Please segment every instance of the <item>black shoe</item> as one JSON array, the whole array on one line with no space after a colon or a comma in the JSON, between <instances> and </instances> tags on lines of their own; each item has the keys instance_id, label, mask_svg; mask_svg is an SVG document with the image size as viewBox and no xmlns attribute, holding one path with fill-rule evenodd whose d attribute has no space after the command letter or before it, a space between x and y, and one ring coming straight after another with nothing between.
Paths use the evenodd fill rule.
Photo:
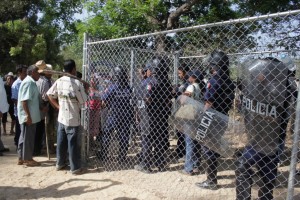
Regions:
<instances>
[{"instance_id":1,"label":"black shoe","mask_svg":"<svg viewBox=\"0 0 300 200\"><path fill-rule=\"evenodd\" d=\"M200 183L196 183L196 186L201 188L206 189L214 190L218 189L217 185L218 184L212 181L207 180L205 181Z\"/></svg>"},{"instance_id":2,"label":"black shoe","mask_svg":"<svg viewBox=\"0 0 300 200\"><path fill-rule=\"evenodd\" d=\"M3 156L3 154L4 153L0 152L0 156Z\"/></svg>"},{"instance_id":3,"label":"black shoe","mask_svg":"<svg viewBox=\"0 0 300 200\"><path fill-rule=\"evenodd\" d=\"M0 150L0 152L6 152L10 151L9 148L5 148L4 146L4 148Z\"/></svg>"},{"instance_id":4,"label":"black shoe","mask_svg":"<svg viewBox=\"0 0 300 200\"><path fill-rule=\"evenodd\" d=\"M139 165L135 165L134 168L135 170L145 173L149 174L152 173L152 170L149 168Z\"/></svg>"},{"instance_id":5,"label":"black shoe","mask_svg":"<svg viewBox=\"0 0 300 200\"><path fill-rule=\"evenodd\" d=\"M185 175L192 176L199 175L200 173L200 171L195 169L191 171L187 171L185 169L178 171L178 172Z\"/></svg>"}]
</instances>

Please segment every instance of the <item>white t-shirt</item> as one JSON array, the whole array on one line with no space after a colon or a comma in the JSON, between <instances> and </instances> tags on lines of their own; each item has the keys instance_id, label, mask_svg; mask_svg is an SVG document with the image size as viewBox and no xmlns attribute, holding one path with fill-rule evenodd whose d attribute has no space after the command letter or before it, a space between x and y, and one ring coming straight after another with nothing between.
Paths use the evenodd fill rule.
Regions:
<instances>
[{"instance_id":1,"label":"white t-shirt","mask_svg":"<svg viewBox=\"0 0 300 200\"><path fill-rule=\"evenodd\" d=\"M201 91L198 83L195 83L191 84L187 87L186 92L192 93L191 94L191 98L195 99L196 100L200 100Z\"/></svg>"},{"instance_id":2,"label":"white t-shirt","mask_svg":"<svg viewBox=\"0 0 300 200\"><path fill-rule=\"evenodd\" d=\"M5 113L7 112L9 108L9 104L7 102L7 97L5 89L3 80L1 76L0 77L0 97L1 95L0 102L0 111L1 113Z\"/></svg>"}]
</instances>

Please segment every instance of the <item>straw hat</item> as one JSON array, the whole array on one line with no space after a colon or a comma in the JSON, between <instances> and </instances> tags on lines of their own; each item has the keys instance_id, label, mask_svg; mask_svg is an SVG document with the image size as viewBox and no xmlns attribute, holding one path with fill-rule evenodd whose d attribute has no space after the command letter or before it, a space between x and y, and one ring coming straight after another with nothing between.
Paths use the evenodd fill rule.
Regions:
<instances>
[{"instance_id":1,"label":"straw hat","mask_svg":"<svg viewBox=\"0 0 300 200\"><path fill-rule=\"evenodd\" d=\"M35 64L36 68L37 66L39 70L43 70L47 67L45 61L44 60L40 60L36 62Z\"/></svg>"},{"instance_id":2,"label":"straw hat","mask_svg":"<svg viewBox=\"0 0 300 200\"><path fill-rule=\"evenodd\" d=\"M9 72L6 76L14 76L13 72Z\"/></svg>"},{"instance_id":3,"label":"straw hat","mask_svg":"<svg viewBox=\"0 0 300 200\"><path fill-rule=\"evenodd\" d=\"M46 64L44 60L40 60L36 62L35 66L38 67L38 73L42 73L46 74L47 73L42 70L52 70L52 65L50 64Z\"/></svg>"}]
</instances>

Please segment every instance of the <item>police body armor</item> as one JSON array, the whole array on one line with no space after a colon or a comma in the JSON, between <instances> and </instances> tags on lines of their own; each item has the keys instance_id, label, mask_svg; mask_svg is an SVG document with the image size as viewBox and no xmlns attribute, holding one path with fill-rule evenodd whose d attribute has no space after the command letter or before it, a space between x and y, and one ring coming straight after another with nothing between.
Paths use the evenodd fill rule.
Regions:
<instances>
[{"instance_id":1,"label":"police body armor","mask_svg":"<svg viewBox=\"0 0 300 200\"><path fill-rule=\"evenodd\" d=\"M204 112L204 103L195 100L186 96L182 95L177 99L177 103L181 106L173 113L173 122L176 128L177 129L197 141L201 144L218 153L224 157L228 157L233 156L235 150L231 144L231 138L234 138L236 133L227 130L229 121L229 117L211 108Z\"/></svg>"},{"instance_id":2,"label":"police body armor","mask_svg":"<svg viewBox=\"0 0 300 200\"><path fill-rule=\"evenodd\" d=\"M242 65L242 91L243 95L242 104L242 111L244 115L245 125L246 131L248 135L248 144L257 151L266 155L274 155L278 149L280 135L284 131L287 118L287 104L288 68L281 62L277 60L262 59L259 59L246 62Z\"/></svg>"},{"instance_id":3,"label":"police body armor","mask_svg":"<svg viewBox=\"0 0 300 200\"><path fill-rule=\"evenodd\" d=\"M149 93L154 84L156 84L156 81L154 77L149 77L141 82L141 89L137 103L138 113L139 123L142 135L148 135L150 132L150 119L149 114L147 111L147 100L149 97Z\"/></svg>"}]
</instances>

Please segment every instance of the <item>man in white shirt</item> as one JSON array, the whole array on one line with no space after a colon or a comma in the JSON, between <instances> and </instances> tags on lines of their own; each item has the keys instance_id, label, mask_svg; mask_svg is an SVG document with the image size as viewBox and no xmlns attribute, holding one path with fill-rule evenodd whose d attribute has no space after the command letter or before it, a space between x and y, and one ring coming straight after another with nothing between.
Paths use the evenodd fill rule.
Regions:
<instances>
[{"instance_id":1,"label":"man in white shirt","mask_svg":"<svg viewBox=\"0 0 300 200\"><path fill-rule=\"evenodd\" d=\"M53 107L59 111L58 118L57 143L57 160L56 169L60 170L66 167L66 162L67 150L69 150L69 158L71 173L75 175L82 174L83 171L81 167L81 150L79 142L80 132L79 134L80 118L80 114L81 106L87 101L87 96L85 90L87 90L88 86L83 87L81 83L77 80L73 78L67 76L63 76L56 81L48 91L47 94L50 102ZM64 63L64 71L72 75L76 76L76 65L74 60L66 60Z\"/></svg>"},{"instance_id":2,"label":"man in white shirt","mask_svg":"<svg viewBox=\"0 0 300 200\"><path fill-rule=\"evenodd\" d=\"M5 90L4 85L3 79L0 75L0 97L1 95L0 102L0 118L2 118L2 114L7 112L9 108L9 104L7 103L7 99ZM2 153L2 152L7 151L9 151L9 149L4 147L3 143L1 139L1 127L0 129L0 156L4 155Z\"/></svg>"},{"instance_id":3,"label":"man in white shirt","mask_svg":"<svg viewBox=\"0 0 300 200\"><path fill-rule=\"evenodd\" d=\"M186 151L185 162L184 169L178 172L191 176L199 174L200 170L199 171L200 166L201 152L201 146L198 142L187 135L185 135ZM204 90L205 86L203 80L204 77L200 70L194 69L189 72L188 75L189 76L188 80L190 84L187 88L183 94L197 100L203 99L203 95L202 91Z\"/></svg>"}]
</instances>

